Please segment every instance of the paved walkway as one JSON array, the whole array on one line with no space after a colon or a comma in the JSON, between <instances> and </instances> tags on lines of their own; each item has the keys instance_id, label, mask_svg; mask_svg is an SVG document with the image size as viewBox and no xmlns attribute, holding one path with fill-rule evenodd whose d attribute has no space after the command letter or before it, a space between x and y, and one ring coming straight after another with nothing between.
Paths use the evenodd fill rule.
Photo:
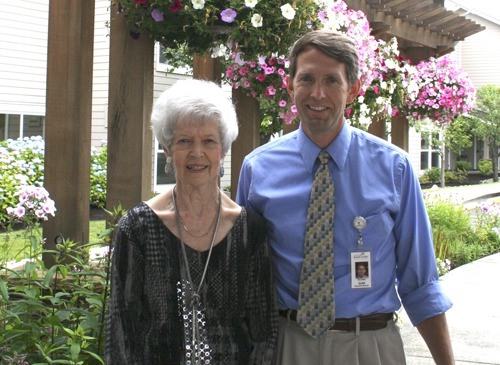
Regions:
<instances>
[{"instance_id":1,"label":"paved walkway","mask_svg":"<svg viewBox=\"0 0 500 365\"><path fill-rule=\"evenodd\" d=\"M500 252L457 268L441 277L443 288L455 305L447 312L447 316L457 365L484 364L500 364ZM463 203L472 208L476 202L470 200L485 199L491 204L500 204L500 183L488 184L435 190L432 194L438 194ZM400 315L402 319L401 328L407 354L408 365L430 365L434 363L426 346L417 329L412 326L404 310Z\"/></svg>"}]
</instances>

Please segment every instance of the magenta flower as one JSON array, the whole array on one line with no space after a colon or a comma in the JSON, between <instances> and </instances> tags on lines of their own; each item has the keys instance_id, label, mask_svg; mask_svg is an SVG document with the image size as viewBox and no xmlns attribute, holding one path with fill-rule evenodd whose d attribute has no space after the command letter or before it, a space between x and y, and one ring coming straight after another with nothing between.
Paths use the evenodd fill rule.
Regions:
<instances>
[{"instance_id":1,"label":"magenta flower","mask_svg":"<svg viewBox=\"0 0 500 365\"><path fill-rule=\"evenodd\" d=\"M236 11L230 8L229 7L221 12L221 20L227 23L233 23L237 15Z\"/></svg>"},{"instance_id":2,"label":"magenta flower","mask_svg":"<svg viewBox=\"0 0 500 365\"><path fill-rule=\"evenodd\" d=\"M271 85L272 86L268 86L266 89L265 95L268 96L274 96L276 93L276 89Z\"/></svg>"}]
</instances>

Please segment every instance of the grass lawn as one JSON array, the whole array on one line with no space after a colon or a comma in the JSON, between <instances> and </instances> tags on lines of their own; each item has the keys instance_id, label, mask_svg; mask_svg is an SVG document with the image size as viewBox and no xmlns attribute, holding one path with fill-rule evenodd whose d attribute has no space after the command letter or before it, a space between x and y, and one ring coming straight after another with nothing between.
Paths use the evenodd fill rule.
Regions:
<instances>
[{"instance_id":1,"label":"grass lawn","mask_svg":"<svg viewBox=\"0 0 500 365\"><path fill-rule=\"evenodd\" d=\"M26 250L26 245L28 244L26 236L26 230L17 230L10 233L0 233L0 264L3 263L15 260L20 260L24 258L24 253ZM95 221L90 221L89 232L89 239L90 243L95 243L99 242L98 236L105 228L105 220L99 220Z\"/></svg>"}]
</instances>

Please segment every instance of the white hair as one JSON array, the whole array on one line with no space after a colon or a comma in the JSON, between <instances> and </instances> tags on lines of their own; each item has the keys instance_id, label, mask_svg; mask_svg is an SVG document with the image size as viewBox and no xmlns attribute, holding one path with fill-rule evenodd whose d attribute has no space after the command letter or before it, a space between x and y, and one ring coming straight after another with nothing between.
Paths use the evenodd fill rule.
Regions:
<instances>
[{"instance_id":1,"label":"white hair","mask_svg":"<svg viewBox=\"0 0 500 365\"><path fill-rule=\"evenodd\" d=\"M233 104L226 92L222 90L220 86L211 81L192 79L178 80L175 84L163 92L153 105L151 120L153 130L157 139L164 149L170 149L176 128L180 122L185 122L198 124L202 124L209 120L217 122L219 130L223 152L225 155L238 135L238 128L236 112Z\"/></svg>"}]
</instances>

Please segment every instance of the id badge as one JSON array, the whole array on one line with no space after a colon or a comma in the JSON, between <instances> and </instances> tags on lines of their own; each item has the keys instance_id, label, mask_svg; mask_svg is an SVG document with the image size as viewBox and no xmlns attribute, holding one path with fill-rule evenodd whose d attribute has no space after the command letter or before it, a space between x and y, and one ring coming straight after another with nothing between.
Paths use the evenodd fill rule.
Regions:
<instances>
[{"instance_id":1,"label":"id badge","mask_svg":"<svg viewBox=\"0 0 500 365\"><path fill-rule=\"evenodd\" d=\"M358 215L353 221L353 228L358 231L358 237L356 250L352 251L350 260L351 264L351 288L355 289L372 288L372 269L371 252L367 250L363 250L363 240L362 233L367 225L366 219Z\"/></svg>"},{"instance_id":2,"label":"id badge","mask_svg":"<svg viewBox=\"0 0 500 365\"><path fill-rule=\"evenodd\" d=\"M371 256L371 252L367 251L356 251L351 253L351 288L355 289L372 288L372 275L371 277L372 271Z\"/></svg>"}]
</instances>

